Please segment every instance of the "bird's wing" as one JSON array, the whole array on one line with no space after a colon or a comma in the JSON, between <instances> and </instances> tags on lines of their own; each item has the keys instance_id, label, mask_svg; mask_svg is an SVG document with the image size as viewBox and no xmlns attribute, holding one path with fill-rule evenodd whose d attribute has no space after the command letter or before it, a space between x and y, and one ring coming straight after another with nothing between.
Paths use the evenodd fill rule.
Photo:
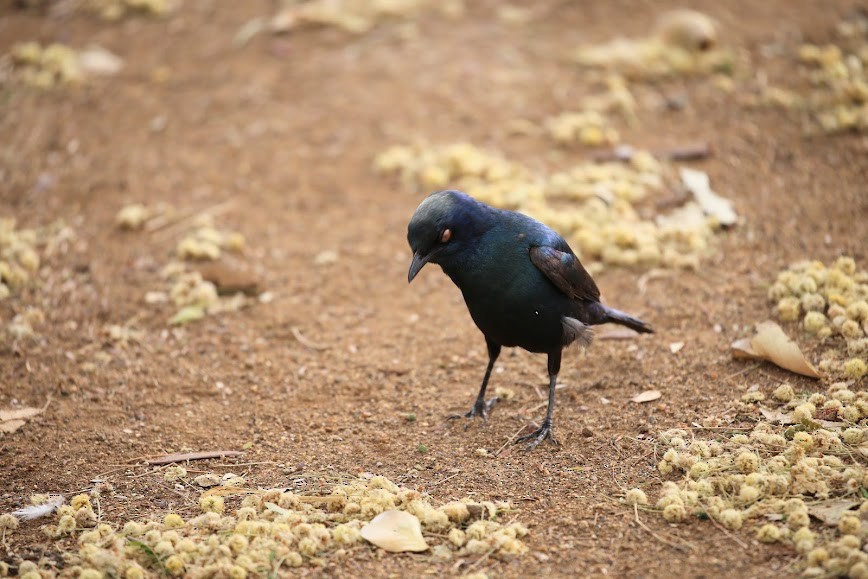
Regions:
<instances>
[{"instance_id":1,"label":"bird's wing","mask_svg":"<svg viewBox=\"0 0 868 579\"><path fill-rule=\"evenodd\" d=\"M569 252L565 252L548 246L534 246L529 249L531 261L555 286L572 299L578 299L599 302L600 292L590 275L585 269L576 256Z\"/></svg>"}]
</instances>

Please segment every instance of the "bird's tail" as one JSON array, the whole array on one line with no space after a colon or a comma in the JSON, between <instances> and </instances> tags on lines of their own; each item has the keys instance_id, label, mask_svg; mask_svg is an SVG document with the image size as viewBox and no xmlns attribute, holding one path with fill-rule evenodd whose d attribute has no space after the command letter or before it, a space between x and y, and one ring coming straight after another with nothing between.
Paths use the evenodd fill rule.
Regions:
<instances>
[{"instance_id":1,"label":"bird's tail","mask_svg":"<svg viewBox=\"0 0 868 579\"><path fill-rule=\"evenodd\" d=\"M632 329L640 333L653 333L654 331L649 324L642 321L616 309L603 306L602 305L605 316L604 323L614 323L622 325Z\"/></svg>"}]
</instances>

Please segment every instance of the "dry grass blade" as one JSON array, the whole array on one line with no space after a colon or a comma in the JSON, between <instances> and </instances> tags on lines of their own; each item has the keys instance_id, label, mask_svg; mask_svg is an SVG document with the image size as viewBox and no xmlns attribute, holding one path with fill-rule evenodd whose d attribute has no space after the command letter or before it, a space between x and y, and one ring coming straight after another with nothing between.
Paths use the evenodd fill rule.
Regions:
<instances>
[{"instance_id":1,"label":"dry grass blade","mask_svg":"<svg viewBox=\"0 0 868 579\"><path fill-rule=\"evenodd\" d=\"M691 545L679 544L669 540L657 534L639 519L638 510L638 505L633 504L634 508L635 522L644 530L648 533L656 540L681 552L686 552L695 551L695 548Z\"/></svg>"},{"instance_id":2,"label":"dry grass blade","mask_svg":"<svg viewBox=\"0 0 868 579\"><path fill-rule=\"evenodd\" d=\"M317 343L310 340L304 336L296 326L292 326L290 330L293 336L298 342L307 347L312 349L321 351L329 348L329 346Z\"/></svg>"}]
</instances>

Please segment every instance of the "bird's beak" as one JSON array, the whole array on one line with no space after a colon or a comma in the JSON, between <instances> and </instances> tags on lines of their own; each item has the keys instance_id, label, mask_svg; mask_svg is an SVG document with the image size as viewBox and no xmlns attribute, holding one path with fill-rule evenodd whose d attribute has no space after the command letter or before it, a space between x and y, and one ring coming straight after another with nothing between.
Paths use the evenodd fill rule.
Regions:
<instances>
[{"instance_id":1,"label":"bird's beak","mask_svg":"<svg viewBox=\"0 0 868 579\"><path fill-rule=\"evenodd\" d=\"M408 283L412 282L415 277L428 261L430 255L422 256L419 252L415 252L413 258L408 274Z\"/></svg>"}]
</instances>

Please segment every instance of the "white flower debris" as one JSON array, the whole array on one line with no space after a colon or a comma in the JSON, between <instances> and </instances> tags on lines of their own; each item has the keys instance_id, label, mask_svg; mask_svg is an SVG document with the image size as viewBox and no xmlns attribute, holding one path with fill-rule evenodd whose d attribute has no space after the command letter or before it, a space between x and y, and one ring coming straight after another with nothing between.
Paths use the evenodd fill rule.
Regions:
<instances>
[{"instance_id":1,"label":"white flower debris","mask_svg":"<svg viewBox=\"0 0 868 579\"><path fill-rule=\"evenodd\" d=\"M624 266L697 268L702 256L710 252L713 236L723 225L717 217L706 216L698 202L690 200L669 213L643 217L638 208L641 202L666 193L666 183L678 180L673 168L643 151L635 152L627 162L581 163L568 170L547 174L539 174L522 165L467 143L458 143L439 147L419 146L396 146L383 151L374 159L374 169L382 174L397 175L406 189L427 191L450 187L461 189L474 197L497 207L519 210L546 223L564 235L584 260Z\"/></svg>"},{"instance_id":2,"label":"white flower debris","mask_svg":"<svg viewBox=\"0 0 868 579\"><path fill-rule=\"evenodd\" d=\"M321 564L323 557L350 547L362 549L371 538L371 523L395 517L413 522L412 551L429 549L440 559L477 554L505 558L522 555L528 550L521 540L529 531L519 522L501 523L500 518L514 509L507 503L454 501L437 508L430 503L430 498L416 491L398 486L383 476L367 476L334 486L328 495L301 496L283 489L260 490L216 487L200 496L200 514L185 519L180 513L169 512L159 517L115 523L97 523L89 495L79 495L58 510L56 522L45 527L47 537L58 540L73 533L79 544L69 551L69 542L59 542L52 547L61 551L68 564L61 572L45 563L23 562L19 568L19 577L33 571L33 577L122 577L133 579L164 573L193 579L218 576L235 578L287 574L292 568ZM246 493L239 506L231 509L226 502L236 493ZM14 526L0 517L0 525Z\"/></svg>"}]
</instances>

